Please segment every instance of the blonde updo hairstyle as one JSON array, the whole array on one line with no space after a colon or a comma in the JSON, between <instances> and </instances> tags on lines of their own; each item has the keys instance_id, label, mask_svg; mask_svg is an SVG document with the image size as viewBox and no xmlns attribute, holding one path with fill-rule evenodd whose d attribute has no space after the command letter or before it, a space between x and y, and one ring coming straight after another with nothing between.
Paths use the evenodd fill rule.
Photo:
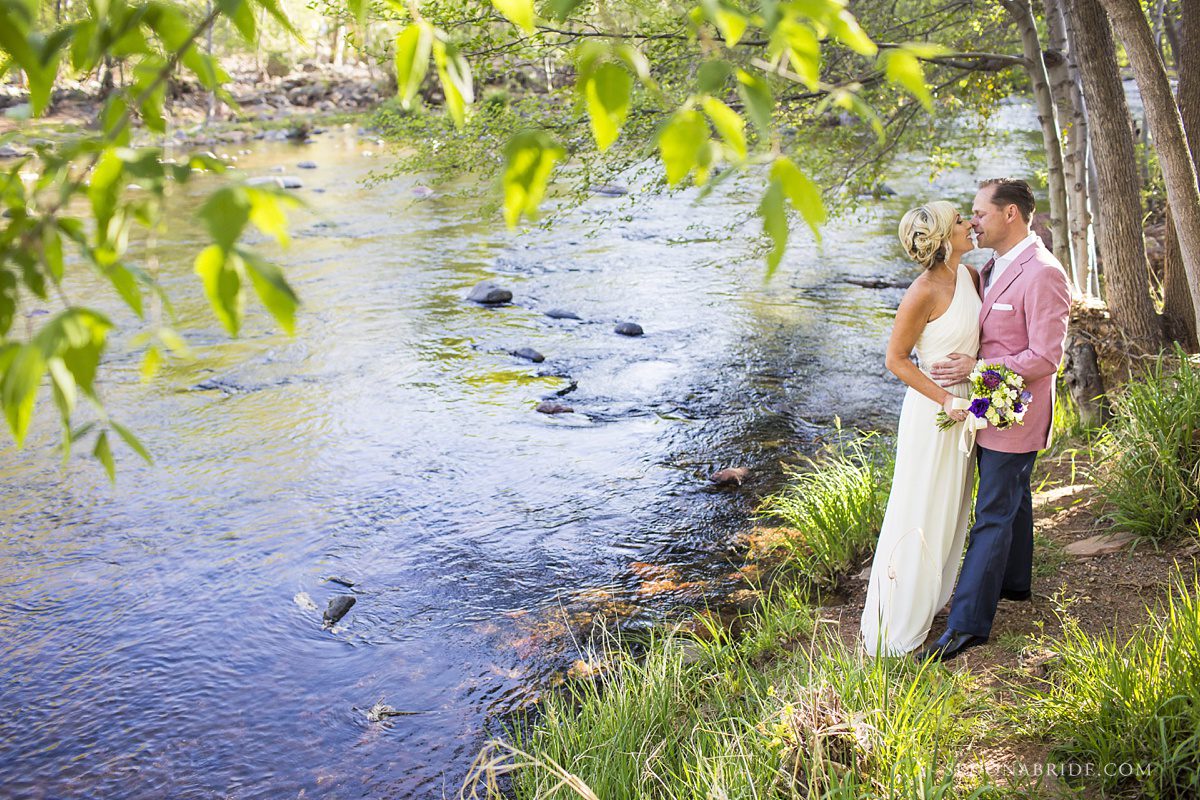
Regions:
<instances>
[{"instance_id":1,"label":"blonde updo hairstyle","mask_svg":"<svg viewBox=\"0 0 1200 800\"><path fill-rule=\"evenodd\" d=\"M924 269L929 270L949 257L951 250L950 240L957 220L957 211L952 203L945 201L934 201L906 212L899 225L898 233L900 241L906 253Z\"/></svg>"}]
</instances>

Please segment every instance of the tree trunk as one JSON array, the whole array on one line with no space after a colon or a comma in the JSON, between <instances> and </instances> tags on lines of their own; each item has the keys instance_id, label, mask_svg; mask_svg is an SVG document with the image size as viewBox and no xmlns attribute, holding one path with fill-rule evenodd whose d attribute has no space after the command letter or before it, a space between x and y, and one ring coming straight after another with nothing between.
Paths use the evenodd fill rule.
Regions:
<instances>
[{"instance_id":1,"label":"tree trunk","mask_svg":"<svg viewBox=\"0 0 1200 800\"><path fill-rule=\"evenodd\" d=\"M1173 212L1168 204L1164 234L1163 325L1168 341L1177 342L1190 352L1197 352L1197 340L1196 321L1189 292L1177 236L1174 227Z\"/></svg>"},{"instance_id":2,"label":"tree trunk","mask_svg":"<svg viewBox=\"0 0 1200 800\"><path fill-rule=\"evenodd\" d=\"M1176 95L1184 130L1194 162L1200 149L1200 50L1200 0L1182 0L1181 31L1172 39L1172 51L1175 57L1178 82ZM1171 211L1168 205L1168 217L1164 232L1165 246L1163 291L1164 295L1163 317L1165 330L1169 338L1180 343L1191 352L1197 352L1197 316L1193 306Z\"/></svg>"},{"instance_id":3,"label":"tree trunk","mask_svg":"<svg viewBox=\"0 0 1200 800\"><path fill-rule=\"evenodd\" d=\"M1193 307L1193 319L1200 310L1200 186L1197 182L1196 169L1190 154L1179 109L1172 94L1166 72L1138 0L1100 0L1111 17L1114 29L1124 45L1134 71L1145 109L1146 121L1152 132L1163 175Z\"/></svg>"},{"instance_id":4,"label":"tree trunk","mask_svg":"<svg viewBox=\"0 0 1200 800\"><path fill-rule=\"evenodd\" d=\"M1059 109L1059 119L1067 133L1064 151L1064 176L1067 192L1068 223L1074 284L1081 294L1089 294L1089 274L1093 268L1091 217L1088 194L1089 190L1087 114L1069 32L1060 0L1045 0L1045 8L1051 51L1047 52L1045 60L1050 72L1053 92Z\"/></svg>"},{"instance_id":5,"label":"tree trunk","mask_svg":"<svg viewBox=\"0 0 1200 800\"><path fill-rule=\"evenodd\" d=\"M1067 198L1063 172L1063 156L1049 79L1043 57L1030 0L1000 0L1021 33L1026 68L1030 78L1042 131L1047 160L1049 201L1054 254L1067 270L1068 275L1073 275L1067 217Z\"/></svg>"},{"instance_id":6,"label":"tree trunk","mask_svg":"<svg viewBox=\"0 0 1200 800\"><path fill-rule=\"evenodd\" d=\"M1142 212L1136 156L1127 106L1115 56L1115 45L1107 16L1097 0L1066 0L1065 7L1072 31L1087 107L1104 111L1088 115L1096 180L1094 196L1099 217L1098 242L1104 266L1104 294L1114 323L1125 339L1126 348L1137 352L1156 352L1161 344L1161 327L1150 295L1145 246L1141 224Z\"/></svg>"},{"instance_id":7,"label":"tree trunk","mask_svg":"<svg viewBox=\"0 0 1200 800\"><path fill-rule=\"evenodd\" d=\"M1107 421L1112 412L1105 400L1105 389L1095 349L1087 340L1088 336L1070 325L1064 345L1064 361L1062 369L1063 384L1074 402L1082 424L1087 428L1095 428Z\"/></svg>"}]
</instances>

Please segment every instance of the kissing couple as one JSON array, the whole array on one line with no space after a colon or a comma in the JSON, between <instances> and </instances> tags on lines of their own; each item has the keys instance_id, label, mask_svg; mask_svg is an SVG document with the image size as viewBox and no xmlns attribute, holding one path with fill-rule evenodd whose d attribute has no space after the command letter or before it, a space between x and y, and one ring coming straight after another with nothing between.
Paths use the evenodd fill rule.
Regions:
<instances>
[{"instance_id":1,"label":"kissing couple","mask_svg":"<svg viewBox=\"0 0 1200 800\"><path fill-rule=\"evenodd\" d=\"M988 640L1000 599L1027 600L1032 596L1033 518L1030 479L1037 452L1050 446L1056 376L1063 354L1071 297L1065 269L1030 228L1036 199L1024 180L992 179L981 183L968 221L949 202L935 201L906 212L898 228L905 252L924 269L903 296L887 348L886 367L908 386L898 423L894 478L873 562L861 624L861 638L869 656L898 656L915 650L925 642L937 612L951 601L946 631L916 655L919 660L946 660ZM1000 429L967 417L972 385L966 382L980 359L1020 375L1030 396L1022 424ZM979 272L959 260L977 245L993 249L993 256ZM968 533L975 463L980 471L974 524Z\"/></svg>"}]
</instances>

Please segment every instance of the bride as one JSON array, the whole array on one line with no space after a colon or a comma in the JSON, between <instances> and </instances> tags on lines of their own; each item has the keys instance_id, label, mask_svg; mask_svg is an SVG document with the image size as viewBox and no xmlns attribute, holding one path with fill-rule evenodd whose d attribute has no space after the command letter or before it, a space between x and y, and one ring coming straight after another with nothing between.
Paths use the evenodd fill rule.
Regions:
<instances>
[{"instance_id":1,"label":"bride","mask_svg":"<svg viewBox=\"0 0 1200 800\"><path fill-rule=\"evenodd\" d=\"M943 410L958 422L966 418L965 404L953 402L969 395L968 383L942 388L930 378L927 367L950 353L977 353L979 346L980 278L973 268L960 264L960 257L974 247L969 225L948 201L935 201L906 212L899 225L899 238L907 254L924 269L908 289L898 309L887 349L886 366L908 386L897 429L897 445L893 483L873 562L861 624L862 641L869 655L901 655L923 644L936 612L949 602L959 568L971 504L974 459L959 449L960 427L939 431L935 417ZM909 359L914 348L920 365Z\"/></svg>"}]
</instances>

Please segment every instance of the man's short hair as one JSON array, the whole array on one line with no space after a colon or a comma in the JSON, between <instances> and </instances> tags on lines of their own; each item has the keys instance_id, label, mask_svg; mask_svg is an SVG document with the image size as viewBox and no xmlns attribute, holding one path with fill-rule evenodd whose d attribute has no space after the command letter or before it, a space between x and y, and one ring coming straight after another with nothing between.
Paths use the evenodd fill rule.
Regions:
<instances>
[{"instance_id":1,"label":"man's short hair","mask_svg":"<svg viewBox=\"0 0 1200 800\"><path fill-rule=\"evenodd\" d=\"M1026 223L1031 222L1036 203L1032 190L1027 182L1021 179L997 178L981 181L980 188L995 187L991 199L992 203L1001 208L1005 207L1010 204L1016 205Z\"/></svg>"}]
</instances>

